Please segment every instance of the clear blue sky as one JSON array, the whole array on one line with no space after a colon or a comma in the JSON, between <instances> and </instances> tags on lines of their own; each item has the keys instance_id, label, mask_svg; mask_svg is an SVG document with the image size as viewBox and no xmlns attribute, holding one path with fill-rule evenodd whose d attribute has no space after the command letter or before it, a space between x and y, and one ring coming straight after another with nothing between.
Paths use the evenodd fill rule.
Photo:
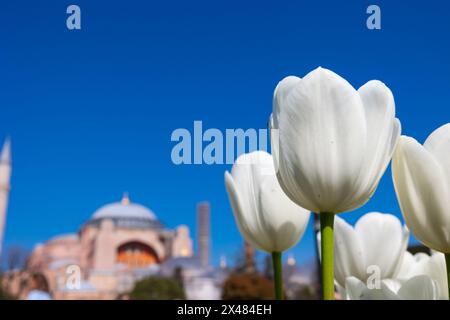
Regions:
<instances>
[{"instance_id":1,"label":"clear blue sky","mask_svg":"<svg viewBox=\"0 0 450 320\"><path fill-rule=\"evenodd\" d=\"M214 262L224 253L232 259L242 242L232 216L223 183L223 173L230 165L174 166L169 155L174 144L170 139L171 131L181 127L192 129L194 120L202 120L205 128L265 128L271 107L273 89L279 80L290 74L302 76L318 66L330 68L347 79L357 88L372 78L382 80L393 90L404 133L423 141L431 131L450 120L450 6L447 1L322 1L135 1L2 1L0 8L0 140L9 134L12 138L14 168L5 239L5 245L19 244L28 248L57 234L76 231L100 205L120 199L123 191L129 191L131 200L149 206L169 228L185 222L195 232L195 205L200 200L211 201ZM341 215L353 223L362 213L375 210L400 215L388 169L372 200L363 209ZM66 7L74 2L82 9L82 31L68 31L65 25ZM382 30L372 32L365 27L368 4L378 4L382 11ZM302 242L292 251L300 262L314 256L312 230L309 229Z\"/></svg>"}]
</instances>

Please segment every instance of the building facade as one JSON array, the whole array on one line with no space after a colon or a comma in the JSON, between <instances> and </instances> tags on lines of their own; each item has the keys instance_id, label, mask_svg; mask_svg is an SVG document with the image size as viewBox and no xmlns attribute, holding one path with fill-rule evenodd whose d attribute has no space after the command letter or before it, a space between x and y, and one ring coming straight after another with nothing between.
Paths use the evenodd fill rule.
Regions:
<instances>
[{"instance_id":1,"label":"building facade","mask_svg":"<svg viewBox=\"0 0 450 320\"><path fill-rule=\"evenodd\" d=\"M162 264L170 259L193 256L193 247L189 228L183 224L174 229L168 229L160 222L152 211L141 205L131 202L126 194L121 201L105 205L97 210L87 222L83 224L78 233L57 236L35 247L27 263L27 270L45 274L55 299L114 299L119 295L132 289L135 281L143 277L158 273Z\"/></svg>"}]
</instances>

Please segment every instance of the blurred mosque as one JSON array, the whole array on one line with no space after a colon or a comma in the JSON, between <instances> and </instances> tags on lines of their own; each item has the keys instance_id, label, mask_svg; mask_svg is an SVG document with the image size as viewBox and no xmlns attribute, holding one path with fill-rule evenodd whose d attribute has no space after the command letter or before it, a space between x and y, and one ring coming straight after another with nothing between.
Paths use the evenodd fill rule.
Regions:
<instances>
[{"instance_id":1,"label":"blurred mosque","mask_svg":"<svg viewBox=\"0 0 450 320\"><path fill-rule=\"evenodd\" d=\"M39 272L46 276L54 299L116 299L119 295L129 293L137 280L154 275L174 276L177 272L181 272L186 293L188 299L220 299L223 278L220 270L216 270L209 264L209 203L198 204L199 246L199 254L194 256L193 245L188 226L181 225L172 230L165 227L151 210L139 204L130 202L126 193L121 201L104 205L93 213L92 217L82 225L78 233L59 235L35 247L28 260L26 270L30 272ZM18 277L15 289L9 291L20 291L20 277ZM14 281L9 281L9 286L14 288Z\"/></svg>"},{"instance_id":2,"label":"blurred mosque","mask_svg":"<svg viewBox=\"0 0 450 320\"><path fill-rule=\"evenodd\" d=\"M39 272L45 275L55 299L116 299L119 295L128 293L133 287L136 281L149 276L174 276L180 272L188 299L220 299L222 284L225 275L211 266L209 260L210 239L209 234L209 219L210 211L208 203L199 203L198 208L198 255L194 255L193 246L189 228L183 224L171 230L165 227L151 210L139 204L130 202L127 193L120 202L107 204L95 211L90 219L83 224L78 233L57 236L35 247L28 260L26 269L31 272Z\"/></svg>"},{"instance_id":3,"label":"blurred mosque","mask_svg":"<svg viewBox=\"0 0 450 320\"><path fill-rule=\"evenodd\" d=\"M20 297L24 280L30 273L41 273L46 277L54 299L115 299L120 295L129 292L137 281L147 276L156 275L172 276L181 270L181 275L186 293L188 299L220 299L223 280L225 276L222 269L214 269L209 262L210 250L210 205L206 202L199 203L197 207L197 224L198 254L194 254L193 243L188 226L182 224L171 230L163 225L149 208L131 201L125 193L121 201L104 205L93 213L90 219L83 224L77 233L58 235L43 243L36 245L28 259L25 270L8 271L3 277L3 284L12 293ZM5 221L11 171L11 161L10 140L6 139L0 157L0 251Z\"/></svg>"},{"instance_id":4,"label":"blurred mosque","mask_svg":"<svg viewBox=\"0 0 450 320\"><path fill-rule=\"evenodd\" d=\"M182 281L187 299L221 299L224 282L232 272L251 274L257 272L255 262L254 249L246 243L244 264L233 269L228 268L225 257L221 257L219 267L213 267L210 262L211 239L210 232L210 204L204 201L197 205L196 247L198 252L194 252L193 243L188 226L180 225L172 229L165 226L149 208L131 201L126 193L121 201L107 204L94 211L90 219L83 223L76 233L58 235L41 244L36 245L29 257L24 270L10 270L3 273L0 285L12 295L22 299L26 297L26 288L30 275L37 273L44 276L54 299L115 299L126 294L132 290L136 282L148 276L161 276L176 277ZM10 187L11 165L11 142L7 138L0 153L0 255L2 248L2 242ZM302 287L310 285L314 276L298 268L293 256L289 256L285 270L286 293L292 296Z\"/></svg>"},{"instance_id":5,"label":"blurred mosque","mask_svg":"<svg viewBox=\"0 0 450 320\"><path fill-rule=\"evenodd\" d=\"M189 229L185 226L180 226L173 230L166 229L156 217L154 213L144 206L130 202L128 196L124 195L122 201L105 205L94 212L91 218L83 224L78 233L56 236L43 244L36 245L27 263L27 269L44 273L49 281L54 295L63 298L70 298L74 295L78 298L112 298L129 289L140 275L149 275L157 272L158 266L168 259L183 256L192 256L192 241L189 234ZM77 280L76 273L81 272L81 278Z\"/></svg>"}]
</instances>

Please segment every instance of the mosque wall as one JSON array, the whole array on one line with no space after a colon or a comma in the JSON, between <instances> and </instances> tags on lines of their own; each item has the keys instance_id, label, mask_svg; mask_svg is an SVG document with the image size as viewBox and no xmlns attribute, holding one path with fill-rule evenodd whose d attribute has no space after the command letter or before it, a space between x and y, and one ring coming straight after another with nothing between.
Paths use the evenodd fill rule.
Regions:
<instances>
[{"instance_id":1,"label":"mosque wall","mask_svg":"<svg viewBox=\"0 0 450 320\"><path fill-rule=\"evenodd\" d=\"M36 272L40 273L46 277L51 291L55 299L114 299L118 294L130 290L141 272L151 271L150 267L155 264L162 264L172 258L193 258L193 244L188 227L182 224L175 229L166 229L149 209L139 205L131 203L126 197L124 201L105 205L95 212L90 220L83 224L78 233L57 236L41 244L37 245L30 256L23 274L12 275L9 281L12 292L17 294L20 290L20 280ZM78 268L82 285L79 289L68 289L68 279L70 275L67 270L73 267Z\"/></svg>"}]
</instances>

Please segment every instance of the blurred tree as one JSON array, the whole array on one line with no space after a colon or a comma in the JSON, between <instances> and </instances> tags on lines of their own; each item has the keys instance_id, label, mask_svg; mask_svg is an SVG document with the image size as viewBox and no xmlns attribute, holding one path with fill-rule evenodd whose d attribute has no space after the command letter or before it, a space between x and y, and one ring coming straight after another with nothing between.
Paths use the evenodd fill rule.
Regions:
<instances>
[{"instance_id":1,"label":"blurred tree","mask_svg":"<svg viewBox=\"0 0 450 320\"><path fill-rule=\"evenodd\" d=\"M6 291L4 289L2 284L3 284L2 278L0 275L0 300L13 300L17 299Z\"/></svg>"},{"instance_id":2,"label":"blurred tree","mask_svg":"<svg viewBox=\"0 0 450 320\"><path fill-rule=\"evenodd\" d=\"M9 294L0 287L0 300L15 300L15 298L11 295Z\"/></svg>"},{"instance_id":3,"label":"blurred tree","mask_svg":"<svg viewBox=\"0 0 450 320\"><path fill-rule=\"evenodd\" d=\"M135 300L164 300L181 299L185 299L185 293L178 280L173 278L165 277L149 277L136 282L135 286L129 295L130 299Z\"/></svg>"},{"instance_id":4,"label":"blurred tree","mask_svg":"<svg viewBox=\"0 0 450 320\"><path fill-rule=\"evenodd\" d=\"M294 294L291 298L291 299L296 300L320 300L321 295L320 294L320 287L317 285L302 285L304 286L299 286L295 293Z\"/></svg>"},{"instance_id":5,"label":"blurred tree","mask_svg":"<svg viewBox=\"0 0 450 320\"><path fill-rule=\"evenodd\" d=\"M274 299L274 289L272 281L263 276L255 273L253 274L233 274L229 276L224 283L222 297L222 299L227 300L255 300Z\"/></svg>"}]
</instances>

